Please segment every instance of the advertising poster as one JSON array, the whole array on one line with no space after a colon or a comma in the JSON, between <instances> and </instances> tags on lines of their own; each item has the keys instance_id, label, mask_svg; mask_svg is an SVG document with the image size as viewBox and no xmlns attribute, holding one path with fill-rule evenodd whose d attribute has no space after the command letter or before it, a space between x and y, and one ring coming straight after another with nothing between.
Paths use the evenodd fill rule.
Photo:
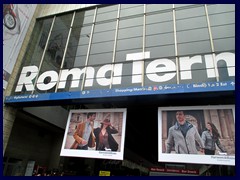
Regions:
<instances>
[{"instance_id":1,"label":"advertising poster","mask_svg":"<svg viewBox=\"0 0 240 180\"><path fill-rule=\"evenodd\" d=\"M6 89L7 84L14 67L17 57L21 47L29 26L31 20L35 11L37 5L35 4L3 4L3 89Z\"/></svg>"},{"instance_id":2,"label":"advertising poster","mask_svg":"<svg viewBox=\"0 0 240 180\"><path fill-rule=\"evenodd\" d=\"M159 107L158 112L158 162L164 162L190 163L203 164L230 165L235 166L235 105L222 105L220 106L206 106L172 107Z\"/></svg>"},{"instance_id":3,"label":"advertising poster","mask_svg":"<svg viewBox=\"0 0 240 180\"><path fill-rule=\"evenodd\" d=\"M64 137L62 146L60 156L84 157L93 158L108 159L123 160L124 146L125 137L126 115L126 109L83 109L79 110L70 110L69 114Z\"/></svg>"}]
</instances>

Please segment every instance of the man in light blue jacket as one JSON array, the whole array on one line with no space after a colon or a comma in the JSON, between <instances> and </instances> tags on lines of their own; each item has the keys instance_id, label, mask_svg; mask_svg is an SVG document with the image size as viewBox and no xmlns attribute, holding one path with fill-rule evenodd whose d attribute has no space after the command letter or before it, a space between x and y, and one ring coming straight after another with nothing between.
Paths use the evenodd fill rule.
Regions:
<instances>
[{"instance_id":1,"label":"man in light blue jacket","mask_svg":"<svg viewBox=\"0 0 240 180\"><path fill-rule=\"evenodd\" d=\"M200 151L203 152L204 150L204 145L202 140L200 136L196 127L187 121L186 121L184 112L182 111L177 111L176 113L176 117L177 121L173 126L169 128L167 143L166 153L171 153L172 148L174 145L175 149L175 152L178 154L198 154L198 152L196 146L196 141L197 141L200 147Z\"/></svg>"}]
</instances>

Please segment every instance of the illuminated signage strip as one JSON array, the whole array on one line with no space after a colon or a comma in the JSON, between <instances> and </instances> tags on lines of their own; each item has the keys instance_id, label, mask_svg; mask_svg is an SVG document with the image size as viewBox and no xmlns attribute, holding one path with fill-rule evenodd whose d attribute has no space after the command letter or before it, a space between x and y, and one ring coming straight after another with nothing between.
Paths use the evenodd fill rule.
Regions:
<instances>
[{"instance_id":1,"label":"illuminated signage strip","mask_svg":"<svg viewBox=\"0 0 240 180\"><path fill-rule=\"evenodd\" d=\"M156 85L152 86L136 87L123 88L107 89L94 90L90 90L71 92L46 93L42 94L27 94L23 95L7 96L5 99L5 103L27 102L38 101L60 100L81 99L91 98L110 97L126 96L145 95L169 94L178 93L204 92L231 91L235 90L235 81L225 81L223 82L206 82L200 83L182 84Z\"/></svg>"},{"instance_id":2,"label":"illuminated signage strip","mask_svg":"<svg viewBox=\"0 0 240 180\"><path fill-rule=\"evenodd\" d=\"M151 166L150 171L157 172L173 173L186 174L194 174L198 175L199 174L199 170L195 170L181 169L175 169L161 168L156 168L152 167Z\"/></svg>"}]
</instances>

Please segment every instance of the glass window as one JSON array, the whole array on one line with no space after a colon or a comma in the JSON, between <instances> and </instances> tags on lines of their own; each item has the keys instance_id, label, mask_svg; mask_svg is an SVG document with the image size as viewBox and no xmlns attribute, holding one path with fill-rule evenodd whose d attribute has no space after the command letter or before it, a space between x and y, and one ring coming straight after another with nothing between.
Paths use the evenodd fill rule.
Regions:
<instances>
[{"instance_id":1,"label":"glass window","mask_svg":"<svg viewBox=\"0 0 240 180\"><path fill-rule=\"evenodd\" d=\"M225 38L223 39L214 39L213 42L215 50L216 51L222 52L225 51L235 51L235 38Z\"/></svg>"},{"instance_id":2,"label":"glass window","mask_svg":"<svg viewBox=\"0 0 240 180\"><path fill-rule=\"evenodd\" d=\"M87 54L88 46L86 45L82 46L77 46L76 56L82 56Z\"/></svg>"},{"instance_id":3,"label":"glass window","mask_svg":"<svg viewBox=\"0 0 240 180\"><path fill-rule=\"evenodd\" d=\"M138 17L134 18L121 20L120 18L119 25L119 29L134 27L138 26L142 26L143 24L143 17Z\"/></svg>"},{"instance_id":4,"label":"glass window","mask_svg":"<svg viewBox=\"0 0 240 180\"><path fill-rule=\"evenodd\" d=\"M229 24L235 24L235 13L233 12L228 12L230 13L225 13L219 14L209 15L210 24L211 26L215 26Z\"/></svg>"},{"instance_id":5,"label":"glass window","mask_svg":"<svg viewBox=\"0 0 240 180\"><path fill-rule=\"evenodd\" d=\"M109 42L98 43L92 44L91 47L91 52L90 52L91 54L100 53L113 51L114 43L114 41L107 41Z\"/></svg>"},{"instance_id":6,"label":"glass window","mask_svg":"<svg viewBox=\"0 0 240 180\"><path fill-rule=\"evenodd\" d=\"M234 24L235 22L235 14L233 13L222 13L224 14L210 15L209 14L209 18L211 26L215 26L227 24Z\"/></svg>"},{"instance_id":7,"label":"glass window","mask_svg":"<svg viewBox=\"0 0 240 180\"><path fill-rule=\"evenodd\" d=\"M85 16L93 16L95 12L95 6L94 9L87 10L85 11L81 11L83 12Z\"/></svg>"},{"instance_id":8,"label":"glass window","mask_svg":"<svg viewBox=\"0 0 240 180\"><path fill-rule=\"evenodd\" d=\"M69 43L68 44L68 48L71 47L69 48L75 47L79 44L78 43L80 36L76 31L72 30L72 31L70 35ZM72 56L74 55L73 53Z\"/></svg>"},{"instance_id":9,"label":"glass window","mask_svg":"<svg viewBox=\"0 0 240 180\"><path fill-rule=\"evenodd\" d=\"M53 18L47 18L49 19L45 19L37 21L33 31L33 33L31 37L31 41L29 43L26 53L24 57L24 62L23 66L30 65L34 65L39 66L43 51L46 45L47 40L51 25L52 25Z\"/></svg>"},{"instance_id":10,"label":"glass window","mask_svg":"<svg viewBox=\"0 0 240 180\"><path fill-rule=\"evenodd\" d=\"M174 44L172 45L159 46L153 47L147 47L146 46L145 51L150 51L150 57L153 58L159 58L163 57L165 58L174 56L175 54Z\"/></svg>"},{"instance_id":11,"label":"glass window","mask_svg":"<svg viewBox=\"0 0 240 180\"><path fill-rule=\"evenodd\" d=\"M113 54L114 53L110 52L108 53L104 53L92 54L89 56L88 65L94 65L103 64L110 63L112 62Z\"/></svg>"},{"instance_id":12,"label":"glass window","mask_svg":"<svg viewBox=\"0 0 240 180\"><path fill-rule=\"evenodd\" d=\"M191 18L201 16L205 16L205 9L203 4L202 7L194 7L186 9L176 9L176 20L187 18Z\"/></svg>"},{"instance_id":13,"label":"glass window","mask_svg":"<svg viewBox=\"0 0 240 180\"><path fill-rule=\"evenodd\" d=\"M114 12L109 12L101 14L98 14L96 18L96 22L98 22L106 20L111 20L115 18L116 20L117 16L117 11L112 11Z\"/></svg>"},{"instance_id":14,"label":"glass window","mask_svg":"<svg viewBox=\"0 0 240 180\"><path fill-rule=\"evenodd\" d=\"M148 12L159 11L163 10L172 9L173 7L173 5L171 4L147 4L146 7L146 11Z\"/></svg>"},{"instance_id":15,"label":"glass window","mask_svg":"<svg viewBox=\"0 0 240 180\"><path fill-rule=\"evenodd\" d=\"M86 62L85 64L86 60L86 55L81 55L83 56L78 56L74 57L74 62L73 67L78 67L85 66ZM68 62L67 60L66 62Z\"/></svg>"},{"instance_id":16,"label":"glass window","mask_svg":"<svg viewBox=\"0 0 240 180\"><path fill-rule=\"evenodd\" d=\"M147 25L146 28L146 35L156 34L163 33L173 32L173 22L164 22L166 23L162 23Z\"/></svg>"},{"instance_id":17,"label":"glass window","mask_svg":"<svg viewBox=\"0 0 240 180\"><path fill-rule=\"evenodd\" d=\"M182 43L178 43L178 54L179 56L195 54L195 55L198 54L205 53L203 54L208 53L212 52L211 51L210 41L198 41L198 42Z\"/></svg>"},{"instance_id":18,"label":"glass window","mask_svg":"<svg viewBox=\"0 0 240 180\"><path fill-rule=\"evenodd\" d=\"M88 64L89 65L104 64L112 62L113 50L114 46L115 34L115 29L111 30L107 30L99 32L94 32L91 46L89 59ZM103 24L96 24L95 28L98 29L98 30L104 27ZM113 27L117 26L113 24L115 23L116 25L116 22L112 23L110 24L113 25L114 25ZM101 28L98 28L99 25ZM108 24L107 22L106 24Z\"/></svg>"},{"instance_id":19,"label":"glass window","mask_svg":"<svg viewBox=\"0 0 240 180\"><path fill-rule=\"evenodd\" d=\"M89 43L90 35L81 35L79 38L78 46L79 44L79 46L84 45L88 45Z\"/></svg>"},{"instance_id":20,"label":"glass window","mask_svg":"<svg viewBox=\"0 0 240 180\"><path fill-rule=\"evenodd\" d=\"M84 25L85 24L92 23L93 21L94 14L94 10L90 10L88 11L82 11L76 12L74 21L73 26L73 28L79 27Z\"/></svg>"},{"instance_id":21,"label":"glass window","mask_svg":"<svg viewBox=\"0 0 240 180\"><path fill-rule=\"evenodd\" d=\"M142 38L137 37L137 38L126 39L122 40L118 40L117 43L117 50L120 51L118 50L123 50L135 48L141 48L142 46Z\"/></svg>"},{"instance_id":22,"label":"glass window","mask_svg":"<svg viewBox=\"0 0 240 180\"><path fill-rule=\"evenodd\" d=\"M80 58L78 57L72 56L74 57L65 57L64 65L63 68L65 69L69 69L75 67L77 66L74 66L75 58L78 59L76 58ZM85 58L84 61L85 63Z\"/></svg>"},{"instance_id":23,"label":"glass window","mask_svg":"<svg viewBox=\"0 0 240 180\"><path fill-rule=\"evenodd\" d=\"M196 29L184 31L177 32L177 41L178 43L189 42L197 41L208 40L209 38L209 36L208 29L206 28L202 29Z\"/></svg>"},{"instance_id":24,"label":"glass window","mask_svg":"<svg viewBox=\"0 0 240 180\"><path fill-rule=\"evenodd\" d=\"M115 63L116 62L125 62L126 60L126 56L127 54L136 53L142 52L144 50L141 48L133 48L135 47L132 48L128 50L120 51L116 51Z\"/></svg>"},{"instance_id":25,"label":"glass window","mask_svg":"<svg viewBox=\"0 0 240 180\"><path fill-rule=\"evenodd\" d=\"M191 18L179 20L176 23L176 27L177 31L187 30L188 29L192 29L203 28L203 27L207 28L207 20L206 16L201 17Z\"/></svg>"},{"instance_id":26,"label":"glass window","mask_svg":"<svg viewBox=\"0 0 240 180\"><path fill-rule=\"evenodd\" d=\"M143 45L143 17L138 17L140 18L136 18L125 20L120 20L119 23L119 27L122 29L119 29L118 33L118 37L116 51L116 58L115 62L121 62L126 60L126 55L130 53L138 53L143 51L142 47ZM129 29L128 27L129 25Z\"/></svg>"},{"instance_id":27,"label":"glass window","mask_svg":"<svg viewBox=\"0 0 240 180\"><path fill-rule=\"evenodd\" d=\"M89 57L88 65L99 64L107 64L112 62L113 50L114 45L114 41L109 41L105 42L92 44L91 49L91 51Z\"/></svg>"},{"instance_id":28,"label":"glass window","mask_svg":"<svg viewBox=\"0 0 240 180\"><path fill-rule=\"evenodd\" d=\"M113 22L108 22L100 23L96 23L95 27L94 28L94 33L105 31L111 30L115 30L116 28L116 22L115 21Z\"/></svg>"},{"instance_id":29,"label":"glass window","mask_svg":"<svg viewBox=\"0 0 240 180\"><path fill-rule=\"evenodd\" d=\"M82 36L86 35L84 36L89 38L91 33L92 26L83 26L85 27L81 27L80 30L80 35Z\"/></svg>"},{"instance_id":30,"label":"glass window","mask_svg":"<svg viewBox=\"0 0 240 180\"><path fill-rule=\"evenodd\" d=\"M111 30L113 31L107 31L99 33L94 33L93 36L92 43L102 42L107 41L111 41L115 39L115 30Z\"/></svg>"},{"instance_id":31,"label":"glass window","mask_svg":"<svg viewBox=\"0 0 240 180\"><path fill-rule=\"evenodd\" d=\"M65 15L61 15L56 17L50 37L48 45L43 61L39 75L47 71L52 70L57 72L54 76L54 77L47 76L45 77L43 82L37 83L37 87L34 92L37 93L55 92L56 85L58 78L58 74L62 61L64 51L67 39L68 34L69 32L72 14L69 14ZM48 90L39 90L40 85L45 85L47 84L52 85L52 88ZM62 31L57 30L60 28L61 29L62 27Z\"/></svg>"},{"instance_id":32,"label":"glass window","mask_svg":"<svg viewBox=\"0 0 240 180\"><path fill-rule=\"evenodd\" d=\"M125 5L121 5L120 15L120 19L121 18L125 17L139 14L143 14L144 12L144 6L142 5L135 7L128 8L124 9Z\"/></svg>"},{"instance_id":33,"label":"glass window","mask_svg":"<svg viewBox=\"0 0 240 180\"><path fill-rule=\"evenodd\" d=\"M204 6L200 6L202 7L193 7L186 9L180 10L176 10L176 17L177 41L178 45L177 46L179 55L198 54L211 52L211 48L210 43L209 34L207 26L207 22L206 19Z\"/></svg>"},{"instance_id":34,"label":"glass window","mask_svg":"<svg viewBox=\"0 0 240 180\"><path fill-rule=\"evenodd\" d=\"M44 72L48 70L54 70L59 71L59 69L61 65L64 51L70 27L71 19L73 15L74 14L67 14L69 15L65 15L57 16L51 33L48 45L44 58L43 63L41 69L42 72ZM60 29L62 30L57 30Z\"/></svg>"},{"instance_id":35,"label":"glass window","mask_svg":"<svg viewBox=\"0 0 240 180\"><path fill-rule=\"evenodd\" d=\"M235 37L235 25L231 24L231 25L218 26L214 27L211 28L212 32L213 39L221 38L230 37Z\"/></svg>"},{"instance_id":36,"label":"glass window","mask_svg":"<svg viewBox=\"0 0 240 180\"><path fill-rule=\"evenodd\" d=\"M58 16L56 17L52 31L67 31L69 30L73 15L73 13L70 13L70 14Z\"/></svg>"},{"instance_id":37,"label":"glass window","mask_svg":"<svg viewBox=\"0 0 240 180\"><path fill-rule=\"evenodd\" d=\"M35 27L34 26L33 32L31 36L31 40L29 43L23 59L24 59L22 66L22 67L32 65L39 67L40 62L43 54L44 49L46 45L47 40L51 25L52 25L53 18L49 18L45 19L37 20ZM16 93L15 91L14 94L29 94L32 92L30 91L27 92L25 86L24 86L21 92ZM20 77L21 70L19 73L17 77ZM32 83L34 84L35 79L33 79ZM16 85L18 81L18 78L15 83Z\"/></svg>"},{"instance_id":38,"label":"glass window","mask_svg":"<svg viewBox=\"0 0 240 180\"><path fill-rule=\"evenodd\" d=\"M235 5L223 4L225 5L209 5L208 8L209 17L211 28L213 39L214 47L215 51L220 51L218 52L225 51L235 51Z\"/></svg>"},{"instance_id":39,"label":"glass window","mask_svg":"<svg viewBox=\"0 0 240 180\"><path fill-rule=\"evenodd\" d=\"M146 18L146 24L160 23L169 21L173 21L173 13L171 12L165 12L163 13L155 14L151 15L147 15Z\"/></svg>"},{"instance_id":40,"label":"glass window","mask_svg":"<svg viewBox=\"0 0 240 180\"><path fill-rule=\"evenodd\" d=\"M92 24L93 22L94 15L93 17L93 15L91 16L85 16L83 20L82 21L83 26L84 25L88 24Z\"/></svg>"},{"instance_id":41,"label":"glass window","mask_svg":"<svg viewBox=\"0 0 240 180\"><path fill-rule=\"evenodd\" d=\"M118 9L118 5L109 5L111 6L102 7L98 8L97 13L98 14L107 13L108 12L117 11Z\"/></svg>"},{"instance_id":42,"label":"glass window","mask_svg":"<svg viewBox=\"0 0 240 180\"><path fill-rule=\"evenodd\" d=\"M235 4L214 4L210 5L207 5L207 7L209 15L221 13L226 12L231 12L229 11L235 12Z\"/></svg>"},{"instance_id":43,"label":"glass window","mask_svg":"<svg viewBox=\"0 0 240 180\"><path fill-rule=\"evenodd\" d=\"M113 5L115 6L111 6L100 8L98 9L96 18L96 22L98 22L106 20L116 19L118 14L118 5Z\"/></svg>"},{"instance_id":44,"label":"glass window","mask_svg":"<svg viewBox=\"0 0 240 180\"><path fill-rule=\"evenodd\" d=\"M191 6L195 4L174 4L175 9L176 8L183 7Z\"/></svg>"},{"instance_id":45,"label":"glass window","mask_svg":"<svg viewBox=\"0 0 240 180\"><path fill-rule=\"evenodd\" d=\"M137 27L128 28L124 29L119 29L118 35L118 39L130 38L131 37L143 36L143 27L141 26L139 26Z\"/></svg>"},{"instance_id":46,"label":"glass window","mask_svg":"<svg viewBox=\"0 0 240 180\"><path fill-rule=\"evenodd\" d=\"M161 46L165 45L174 44L174 34L172 33L166 33L164 34L160 34L148 36L146 36L146 47L157 46Z\"/></svg>"},{"instance_id":47,"label":"glass window","mask_svg":"<svg viewBox=\"0 0 240 180\"><path fill-rule=\"evenodd\" d=\"M132 8L141 7L144 5L142 4L121 4L121 9L125 9Z\"/></svg>"},{"instance_id":48,"label":"glass window","mask_svg":"<svg viewBox=\"0 0 240 180\"><path fill-rule=\"evenodd\" d=\"M89 42L91 31L91 26L87 26L83 27L79 27L75 28L72 29L70 37L66 54L65 59L64 65L68 67L73 67L80 66L85 64L86 56ZM78 57L81 56L81 58Z\"/></svg>"}]
</instances>

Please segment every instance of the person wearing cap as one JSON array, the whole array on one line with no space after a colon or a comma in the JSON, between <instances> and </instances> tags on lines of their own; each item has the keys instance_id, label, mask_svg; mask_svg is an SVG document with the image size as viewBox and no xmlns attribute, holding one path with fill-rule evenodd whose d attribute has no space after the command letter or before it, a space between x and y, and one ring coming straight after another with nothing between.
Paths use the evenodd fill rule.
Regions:
<instances>
[{"instance_id":1,"label":"person wearing cap","mask_svg":"<svg viewBox=\"0 0 240 180\"><path fill-rule=\"evenodd\" d=\"M79 149L88 150L88 147L92 148L95 147L95 136L93 131L93 127L94 121L96 117L96 113L88 113L87 116L87 120L84 122L79 123L75 132L73 136L75 140L71 147L71 149Z\"/></svg>"},{"instance_id":2,"label":"person wearing cap","mask_svg":"<svg viewBox=\"0 0 240 180\"><path fill-rule=\"evenodd\" d=\"M112 135L118 133L118 131L115 127L111 125L110 120L106 118L101 123L101 127L94 129L94 133L96 138L96 150L103 151L117 151L118 147L118 144Z\"/></svg>"}]
</instances>

